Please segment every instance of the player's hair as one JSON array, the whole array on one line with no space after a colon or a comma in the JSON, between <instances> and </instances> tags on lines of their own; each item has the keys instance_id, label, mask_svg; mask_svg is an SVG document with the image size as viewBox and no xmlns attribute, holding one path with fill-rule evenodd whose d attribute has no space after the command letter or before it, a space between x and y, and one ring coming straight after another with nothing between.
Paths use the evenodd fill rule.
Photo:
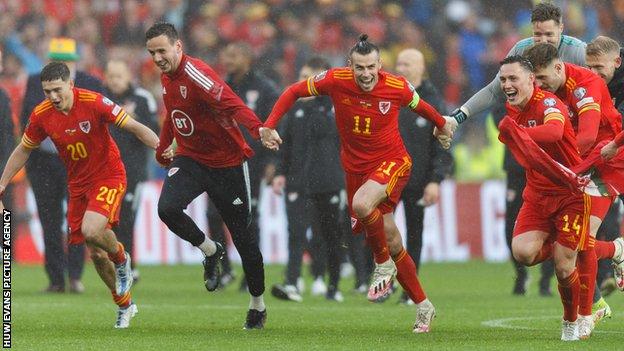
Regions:
<instances>
[{"instance_id":1,"label":"player's hair","mask_svg":"<svg viewBox=\"0 0 624 351\"><path fill-rule=\"evenodd\" d=\"M368 34L361 34L359 37L358 42L350 49L348 57L350 58L354 52L362 55L366 55L374 51L379 52L379 48L374 44L368 41Z\"/></svg>"},{"instance_id":2,"label":"player's hair","mask_svg":"<svg viewBox=\"0 0 624 351\"><path fill-rule=\"evenodd\" d=\"M70 71L68 67L64 62L54 61L47 64L42 70L40 76L41 82L53 81L59 79L65 82L69 81L70 77Z\"/></svg>"},{"instance_id":3,"label":"player's hair","mask_svg":"<svg viewBox=\"0 0 624 351\"><path fill-rule=\"evenodd\" d=\"M500 66L507 64L519 63L518 64L524 69L530 72L534 72L533 66L530 61L526 58L522 56L518 55L507 56L506 58L499 62Z\"/></svg>"},{"instance_id":4,"label":"player's hair","mask_svg":"<svg viewBox=\"0 0 624 351\"><path fill-rule=\"evenodd\" d=\"M611 53L619 55L621 47L619 43L615 40L609 37L605 36L599 36L587 44L586 53L587 56L597 56Z\"/></svg>"},{"instance_id":5,"label":"player's hair","mask_svg":"<svg viewBox=\"0 0 624 351\"><path fill-rule=\"evenodd\" d=\"M557 48L550 44L546 43L538 43L529 48L524 54L524 55L531 63L535 69L540 69L548 66L555 60L559 58L559 56Z\"/></svg>"},{"instance_id":6,"label":"player's hair","mask_svg":"<svg viewBox=\"0 0 624 351\"><path fill-rule=\"evenodd\" d=\"M544 22L552 19L555 23L560 24L562 23L562 14L561 9L557 6L550 2L543 2L536 5L533 9L531 15L531 23L540 22Z\"/></svg>"},{"instance_id":7,"label":"player's hair","mask_svg":"<svg viewBox=\"0 0 624 351\"><path fill-rule=\"evenodd\" d=\"M305 62L304 66L306 66L314 70L327 70L331 68L330 64L325 58L318 56L314 56Z\"/></svg>"},{"instance_id":8,"label":"player's hair","mask_svg":"<svg viewBox=\"0 0 624 351\"><path fill-rule=\"evenodd\" d=\"M170 43L172 44L179 39L178 33L173 24L165 22L156 23L149 28L146 33L146 42L153 38L157 37L161 35L165 35L169 40Z\"/></svg>"}]
</instances>

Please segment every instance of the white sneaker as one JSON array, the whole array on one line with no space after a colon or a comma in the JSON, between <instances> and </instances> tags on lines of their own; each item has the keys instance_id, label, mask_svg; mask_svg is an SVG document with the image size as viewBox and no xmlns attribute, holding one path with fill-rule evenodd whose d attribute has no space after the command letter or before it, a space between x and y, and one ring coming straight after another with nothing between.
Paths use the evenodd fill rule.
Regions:
<instances>
[{"instance_id":1,"label":"white sneaker","mask_svg":"<svg viewBox=\"0 0 624 351\"><path fill-rule=\"evenodd\" d=\"M131 266L131 258L128 252L125 252L126 258L125 262L119 265L115 264L116 286L116 294L119 296L126 294L130 289L133 283L133 276Z\"/></svg>"},{"instance_id":2,"label":"white sneaker","mask_svg":"<svg viewBox=\"0 0 624 351\"><path fill-rule=\"evenodd\" d=\"M578 337L583 340L586 339L590 338L591 335L595 326L593 317L591 315L587 316L579 315L577 320L578 328Z\"/></svg>"},{"instance_id":3,"label":"white sneaker","mask_svg":"<svg viewBox=\"0 0 624 351\"><path fill-rule=\"evenodd\" d=\"M128 328L130 323L131 318L135 316L138 312L138 308L137 308L136 304L132 303L131 305L125 308L119 308L116 322L114 328L119 329Z\"/></svg>"},{"instance_id":4,"label":"white sneaker","mask_svg":"<svg viewBox=\"0 0 624 351\"><path fill-rule=\"evenodd\" d=\"M302 302L303 298L294 285L274 285L271 291L272 295L277 298L284 300L287 300L297 302Z\"/></svg>"},{"instance_id":5,"label":"white sneaker","mask_svg":"<svg viewBox=\"0 0 624 351\"><path fill-rule=\"evenodd\" d=\"M435 309L432 303L427 299L422 302L416 305L416 320L413 329L413 333L428 333L430 330L432 321L435 316Z\"/></svg>"},{"instance_id":6,"label":"white sneaker","mask_svg":"<svg viewBox=\"0 0 624 351\"><path fill-rule=\"evenodd\" d=\"M612 258L614 273L614 279L615 277L617 287L622 291L624 291L624 240L621 236L613 241L615 246L615 250L614 257Z\"/></svg>"},{"instance_id":7,"label":"white sneaker","mask_svg":"<svg viewBox=\"0 0 624 351\"><path fill-rule=\"evenodd\" d=\"M562 322L562 329L561 340L564 341L578 341L579 339L579 333L577 321L571 322L564 320Z\"/></svg>"},{"instance_id":8,"label":"white sneaker","mask_svg":"<svg viewBox=\"0 0 624 351\"><path fill-rule=\"evenodd\" d=\"M314 296L318 296L325 295L327 292L327 287L323 279L323 277L318 277L313 283L311 289L311 294Z\"/></svg>"},{"instance_id":9,"label":"white sneaker","mask_svg":"<svg viewBox=\"0 0 624 351\"><path fill-rule=\"evenodd\" d=\"M340 273L340 277L343 278L347 278L351 276L355 273L355 270L353 266L350 262L346 262L341 264Z\"/></svg>"},{"instance_id":10,"label":"white sneaker","mask_svg":"<svg viewBox=\"0 0 624 351\"><path fill-rule=\"evenodd\" d=\"M395 265L391 258L380 264L376 264L372 278L372 282L369 288L367 297L370 302L383 302L392 294L392 284L397 272L396 266Z\"/></svg>"}]
</instances>

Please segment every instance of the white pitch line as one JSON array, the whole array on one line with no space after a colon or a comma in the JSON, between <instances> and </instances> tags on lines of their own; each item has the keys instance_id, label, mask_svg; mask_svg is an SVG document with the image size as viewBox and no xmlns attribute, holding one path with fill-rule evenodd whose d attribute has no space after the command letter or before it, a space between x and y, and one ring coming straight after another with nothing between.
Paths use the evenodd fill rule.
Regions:
<instances>
[{"instance_id":1,"label":"white pitch line","mask_svg":"<svg viewBox=\"0 0 624 351\"><path fill-rule=\"evenodd\" d=\"M530 317L514 317L498 319L482 321L481 324L486 327L519 330L547 331L551 329L543 328L538 328L525 326L511 325L512 322L521 321L546 320L551 319L558 320L562 317L558 316L534 316ZM593 333L616 334L624 334L624 331L610 331L606 330L594 329ZM606 322L602 321L604 322L599 323L598 326Z\"/></svg>"}]
</instances>

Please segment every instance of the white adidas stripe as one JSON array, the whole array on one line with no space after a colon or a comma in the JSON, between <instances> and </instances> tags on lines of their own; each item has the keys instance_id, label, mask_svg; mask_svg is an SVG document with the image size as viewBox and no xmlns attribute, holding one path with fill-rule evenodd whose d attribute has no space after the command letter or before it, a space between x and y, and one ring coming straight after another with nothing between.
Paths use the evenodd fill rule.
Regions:
<instances>
[{"instance_id":1,"label":"white adidas stripe","mask_svg":"<svg viewBox=\"0 0 624 351\"><path fill-rule=\"evenodd\" d=\"M201 85L207 90L210 90L214 84L212 80L211 80L202 73L197 70L190 62L188 62L185 67L185 72L194 80Z\"/></svg>"}]
</instances>

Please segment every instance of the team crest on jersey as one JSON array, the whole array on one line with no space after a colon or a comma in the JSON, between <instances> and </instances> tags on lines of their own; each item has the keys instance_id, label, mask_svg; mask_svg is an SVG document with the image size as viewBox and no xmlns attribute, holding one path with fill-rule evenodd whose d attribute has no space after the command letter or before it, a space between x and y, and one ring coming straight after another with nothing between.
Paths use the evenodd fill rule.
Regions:
<instances>
[{"instance_id":1,"label":"team crest on jersey","mask_svg":"<svg viewBox=\"0 0 624 351\"><path fill-rule=\"evenodd\" d=\"M576 98L578 99L582 99L585 95L586 93L586 89L582 87L577 87L579 88L575 89L573 93Z\"/></svg>"},{"instance_id":2,"label":"team crest on jersey","mask_svg":"<svg viewBox=\"0 0 624 351\"><path fill-rule=\"evenodd\" d=\"M543 100L544 105L551 107L556 105L556 100L553 98L547 98Z\"/></svg>"},{"instance_id":3,"label":"team crest on jersey","mask_svg":"<svg viewBox=\"0 0 624 351\"><path fill-rule=\"evenodd\" d=\"M537 126L537 124L536 120L528 120L528 123L529 127L533 127Z\"/></svg>"},{"instance_id":4,"label":"team crest on jersey","mask_svg":"<svg viewBox=\"0 0 624 351\"><path fill-rule=\"evenodd\" d=\"M114 104L113 101L112 101L108 98L107 97L103 97L102 100L103 103L107 105L112 106Z\"/></svg>"},{"instance_id":5,"label":"team crest on jersey","mask_svg":"<svg viewBox=\"0 0 624 351\"><path fill-rule=\"evenodd\" d=\"M180 92L184 99L185 98L186 100L187 96L187 87L185 86L180 86Z\"/></svg>"},{"instance_id":6,"label":"team crest on jersey","mask_svg":"<svg viewBox=\"0 0 624 351\"><path fill-rule=\"evenodd\" d=\"M168 177L171 177L179 171L179 167L173 167L169 169L168 173Z\"/></svg>"},{"instance_id":7,"label":"team crest on jersey","mask_svg":"<svg viewBox=\"0 0 624 351\"><path fill-rule=\"evenodd\" d=\"M317 82L323 79L323 77L324 79L327 73L327 70L324 71L319 73L320 74L315 75L314 80L316 82Z\"/></svg>"},{"instance_id":8,"label":"team crest on jersey","mask_svg":"<svg viewBox=\"0 0 624 351\"><path fill-rule=\"evenodd\" d=\"M381 113L385 115L389 111L391 106L391 102L389 101L380 101L379 104L379 109Z\"/></svg>"},{"instance_id":9,"label":"team crest on jersey","mask_svg":"<svg viewBox=\"0 0 624 351\"><path fill-rule=\"evenodd\" d=\"M83 122L79 122L79 126L81 130L82 131L88 134L90 130L90 121L81 121Z\"/></svg>"}]
</instances>

